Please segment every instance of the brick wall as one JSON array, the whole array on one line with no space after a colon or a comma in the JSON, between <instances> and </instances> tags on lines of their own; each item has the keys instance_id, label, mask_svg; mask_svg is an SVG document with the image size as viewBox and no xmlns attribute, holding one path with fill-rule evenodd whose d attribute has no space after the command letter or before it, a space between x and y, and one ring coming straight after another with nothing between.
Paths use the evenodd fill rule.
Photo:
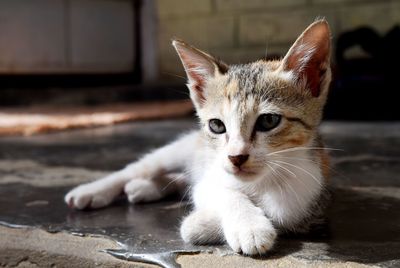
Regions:
<instances>
[{"instance_id":1,"label":"brick wall","mask_svg":"<svg viewBox=\"0 0 400 268\"><path fill-rule=\"evenodd\" d=\"M245 62L263 57L267 49L269 55L283 55L297 36L301 33L303 29L317 17L325 17L331 25L334 41L339 33L364 25L370 25L383 34L395 24L400 24L400 0L272 0L157 0L156 4L158 12L158 55L159 77L164 80L175 80L177 75L183 75L183 70L179 61L170 44L171 38L178 37L219 57L229 63Z\"/></svg>"}]
</instances>

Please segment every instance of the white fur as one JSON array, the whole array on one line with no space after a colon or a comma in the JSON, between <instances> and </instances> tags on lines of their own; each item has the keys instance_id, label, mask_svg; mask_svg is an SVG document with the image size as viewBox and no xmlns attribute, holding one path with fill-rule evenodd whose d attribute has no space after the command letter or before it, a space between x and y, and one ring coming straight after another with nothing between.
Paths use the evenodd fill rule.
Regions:
<instances>
[{"instance_id":1,"label":"white fur","mask_svg":"<svg viewBox=\"0 0 400 268\"><path fill-rule=\"evenodd\" d=\"M293 52L294 54L298 54L301 55L300 59L298 59L299 65L298 72L302 72L312 58L315 52L316 52L316 48L307 43L301 43L296 46Z\"/></svg>"},{"instance_id":2,"label":"white fur","mask_svg":"<svg viewBox=\"0 0 400 268\"><path fill-rule=\"evenodd\" d=\"M296 82L296 76L293 72L293 71L278 71L274 73L277 77L287 82L292 84L295 80Z\"/></svg>"},{"instance_id":3,"label":"white fur","mask_svg":"<svg viewBox=\"0 0 400 268\"><path fill-rule=\"evenodd\" d=\"M291 112L301 118L306 116L303 107L279 107L279 98L275 100L278 104L267 101L258 103L262 96L225 98L220 94L225 91L224 77L218 77L215 66L211 57L179 41L173 41L187 72L191 96L204 129L184 136L174 142L151 153L122 170L97 181L77 187L66 195L65 200L69 205L81 209L87 207L101 207L107 205L121 192L125 192L130 202L152 201L163 197L174 189L184 177L170 178L168 183L160 183L157 179L179 170L187 173L187 181L191 186L194 211L184 219L181 228L181 235L184 241L197 244L222 241L226 241L234 251L252 255L265 253L273 246L277 233L276 228L292 229L310 214L312 206L324 187L321 171L311 146L316 130L297 129L297 133L304 137L305 147L296 147L286 150L274 151L271 140L291 124L285 114ZM254 127L260 114L273 112L282 115L282 119L276 127L268 131L259 131L254 135ZM314 47L296 43L289 53L300 53L299 65L302 69L310 62ZM306 113L307 117L313 119L312 127L319 122L324 99L315 98L306 102L310 111ZM268 75L271 81L277 76L289 83L296 78L294 72L279 68ZM215 134L206 127L210 119L221 119L225 125L226 133ZM318 28L318 37L323 30L326 35L325 39L329 41L329 29L325 21L313 23L306 32ZM248 154L248 158L239 169L231 163L228 156ZM193 71L207 81L195 81L199 76L192 77ZM329 74L322 86L327 87L330 80ZM195 85L199 82L204 88L200 91Z\"/></svg>"},{"instance_id":4,"label":"white fur","mask_svg":"<svg viewBox=\"0 0 400 268\"><path fill-rule=\"evenodd\" d=\"M71 206L80 209L87 207L97 208L105 206L109 204L124 190L132 202L147 201L139 197L137 192L141 190L152 195L149 199L154 200L159 192L159 197L164 196L163 191L169 191L173 185L168 185L166 189L151 190L151 184L142 183L142 180L151 180L162 175L173 172L183 167L188 166L190 160L191 152L195 150L196 146L197 133L191 133L174 142L155 151L145 156L137 162L131 164L122 170L111 174L106 177L96 181L78 186L69 192L65 197L65 202ZM131 180L139 180L137 183ZM152 185L156 188L156 183Z\"/></svg>"},{"instance_id":5,"label":"white fur","mask_svg":"<svg viewBox=\"0 0 400 268\"><path fill-rule=\"evenodd\" d=\"M252 255L265 253L273 246L277 233L274 227L290 229L309 215L311 206L323 189L323 181L319 166L312 157L308 147L295 147L287 150L277 151L270 150L265 142L269 135L277 133L289 123L283 119L281 123L271 131L258 133L256 139L250 142L252 129L259 113L277 109L273 104L261 103L257 109L249 98L252 110L245 117L238 111L236 102L223 106L230 111L218 111L226 114L225 123L227 133L220 135L214 134L215 138L211 141L204 135L214 135L206 128L202 131L194 132L184 136L174 142L147 155L137 162L103 179L73 189L65 198L67 203L79 209L89 206L96 208L107 205L123 190L131 203L157 200L166 195L175 186L155 183L157 178L179 170L186 171L188 183L192 185L191 196L196 209L182 222L181 235L185 242L204 243L220 241L226 241L234 251ZM250 159L241 167L254 173L235 175L234 169L227 156L248 153ZM208 110L208 117L212 118L217 111ZM241 128L244 120L248 123L249 128Z\"/></svg>"},{"instance_id":6,"label":"white fur","mask_svg":"<svg viewBox=\"0 0 400 268\"><path fill-rule=\"evenodd\" d=\"M85 185L79 186L66 195L65 201L75 207L81 209L88 206L96 208L109 204L123 189L131 202L152 201L164 196L162 188L152 182L153 178L165 172L171 172L177 169L186 169L189 173L190 182L193 186L192 197L196 210L182 223L181 234L185 242L202 243L217 240L226 240L233 250L251 255L265 253L273 246L277 233L273 226L290 228L307 216L308 210L315 197L320 193L322 185L321 175L318 167L310 158L307 150L297 150L284 153L272 153L270 157L276 163L274 167L275 173L269 169L262 172L258 178L250 181L244 181L225 171L220 162L212 157L203 142L199 132L194 132L183 137L175 142L157 150L119 172L114 173L105 178ZM283 159L289 159L288 163L277 162Z\"/></svg>"},{"instance_id":7,"label":"white fur","mask_svg":"<svg viewBox=\"0 0 400 268\"><path fill-rule=\"evenodd\" d=\"M219 217L227 243L236 251L251 255L264 253L272 247L277 233L271 223L278 227L291 228L308 215L310 206L322 189L322 178L318 166L312 162L307 152L287 152L284 157L291 157L302 160L287 161L290 165L278 162L283 168L276 166L277 175L270 172L252 182L244 182L227 173L215 164L207 167L202 177L198 179L193 191L193 200L197 210L213 211ZM281 180L277 186L270 178L275 176L274 180ZM194 223L191 228L197 228Z\"/></svg>"}]
</instances>

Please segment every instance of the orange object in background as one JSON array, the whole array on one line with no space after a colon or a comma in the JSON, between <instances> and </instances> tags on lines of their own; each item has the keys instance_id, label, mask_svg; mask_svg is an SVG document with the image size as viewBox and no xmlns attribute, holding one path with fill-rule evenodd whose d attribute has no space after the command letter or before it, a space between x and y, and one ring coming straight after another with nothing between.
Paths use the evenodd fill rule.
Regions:
<instances>
[{"instance_id":1,"label":"orange object in background","mask_svg":"<svg viewBox=\"0 0 400 268\"><path fill-rule=\"evenodd\" d=\"M180 100L178 101L172 101L120 104L108 104L96 106L72 106L66 107L44 106L38 106L19 108L6 108L0 109L0 136L23 135L27 136L41 133L71 129L110 125L118 123L137 120L170 118L188 115L193 111L193 106L189 100Z\"/></svg>"}]
</instances>

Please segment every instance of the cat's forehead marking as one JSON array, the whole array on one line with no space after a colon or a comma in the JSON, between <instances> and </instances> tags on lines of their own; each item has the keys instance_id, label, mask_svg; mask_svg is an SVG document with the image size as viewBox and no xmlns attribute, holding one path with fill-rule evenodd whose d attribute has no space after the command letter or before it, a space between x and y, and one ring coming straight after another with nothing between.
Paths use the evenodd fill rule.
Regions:
<instances>
[{"instance_id":1,"label":"cat's forehead marking","mask_svg":"<svg viewBox=\"0 0 400 268\"><path fill-rule=\"evenodd\" d=\"M260 103L263 105L267 103L273 103L278 105L283 105L292 107L296 107L304 104L307 98L306 91L294 87L296 87L290 73L279 70L280 62L278 61L259 61L253 63L237 65L231 65L227 73L223 88L223 97L231 101L235 100L241 102L244 106L250 98L255 100L254 104L257 105Z\"/></svg>"},{"instance_id":2,"label":"cat's forehead marking","mask_svg":"<svg viewBox=\"0 0 400 268\"><path fill-rule=\"evenodd\" d=\"M261 79L262 81L265 76L266 66L267 65L254 63L252 64L238 65L234 65L229 69L228 74L228 82L234 81L237 87L235 93L246 96L250 94L254 94L258 84Z\"/></svg>"},{"instance_id":3,"label":"cat's forehead marking","mask_svg":"<svg viewBox=\"0 0 400 268\"><path fill-rule=\"evenodd\" d=\"M231 79L233 78L229 76L227 80L225 87L224 85L224 90L223 92L225 97L229 100L231 100L233 96L237 95L239 90L238 80L236 79Z\"/></svg>"},{"instance_id":4,"label":"cat's forehead marking","mask_svg":"<svg viewBox=\"0 0 400 268\"><path fill-rule=\"evenodd\" d=\"M280 80L275 74L277 64L274 62L259 61L254 63L237 65L231 65L226 75L226 79L223 88L223 96L230 101L236 100L240 102L244 105L251 100L253 105L257 105L264 100L278 97L278 92L273 92L274 89L282 87ZM281 81L284 83L287 81Z\"/></svg>"}]
</instances>

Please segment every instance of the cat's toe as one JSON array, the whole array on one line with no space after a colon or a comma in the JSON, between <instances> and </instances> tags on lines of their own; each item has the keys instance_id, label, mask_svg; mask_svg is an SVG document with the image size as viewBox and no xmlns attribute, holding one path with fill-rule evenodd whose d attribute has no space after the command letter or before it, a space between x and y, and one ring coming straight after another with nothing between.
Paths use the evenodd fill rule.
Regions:
<instances>
[{"instance_id":1,"label":"cat's toe","mask_svg":"<svg viewBox=\"0 0 400 268\"><path fill-rule=\"evenodd\" d=\"M85 192L82 188L82 186L78 186L69 192L65 197L65 201L68 205L69 207L79 209L83 209L89 206L91 201L91 196Z\"/></svg>"},{"instance_id":2,"label":"cat's toe","mask_svg":"<svg viewBox=\"0 0 400 268\"><path fill-rule=\"evenodd\" d=\"M144 202L154 201L159 199L163 196L160 190L155 183L150 180L146 179L134 179L127 183L124 188L124 191L128 198L129 202L135 204L135 203Z\"/></svg>"},{"instance_id":3,"label":"cat's toe","mask_svg":"<svg viewBox=\"0 0 400 268\"><path fill-rule=\"evenodd\" d=\"M243 254L248 255L260 255L264 254L270 250L273 246L276 236L276 234L274 230L263 230L258 230L252 232L254 233L249 233L245 234L240 238L241 250Z\"/></svg>"},{"instance_id":4,"label":"cat's toe","mask_svg":"<svg viewBox=\"0 0 400 268\"><path fill-rule=\"evenodd\" d=\"M111 203L115 195L116 195L113 190L105 187L104 189L99 187L98 185L89 183L90 184L81 185L71 190L65 197L65 201L69 207L78 209L93 208L100 208L105 206Z\"/></svg>"},{"instance_id":5,"label":"cat's toe","mask_svg":"<svg viewBox=\"0 0 400 268\"><path fill-rule=\"evenodd\" d=\"M218 219L213 214L206 211L194 211L188 216L183 220L180 230L181 237L185 242L198 245L207 244L218 244L223 241L222 232Z\"/></svg>"},{"instance_id":6,"label":"cat's toe","mask_svg":"<svg viewBox=\"0 0 400 268\"><path fill-rule=\"evenodd\" d=\"M93 195L90 202L89 207L92 208L96 209L97 208L101 208L106 206L110 204L112 200L109 199L102 196L97 195Z\"/></svg>"},{"instance_id":7,"label":"cat's toe","mask_svg":"<svg viewBox=\"0 0 400 268\"><path fill-rule=\"evenodd\" d=\"M258 219L254 219L247 223L230 223L230 225L225 232L225 237L229 245L235 252L242 253L245 255L261 255L266 253L272 248L275 241L277 235L275 230L270 222L264 217L258 217Z\"/></svg>"},{"instance_id":8,"label":"cat's toe","mask_svg":"<svg viewBox=\"0 0 400 268\"><path fill-rule=\"evenodd\" d=\"M73 200L74 208L81 209L87 208L90 207L92 198L90 195L77 195Z\"/></svg>"}]
</instances>

